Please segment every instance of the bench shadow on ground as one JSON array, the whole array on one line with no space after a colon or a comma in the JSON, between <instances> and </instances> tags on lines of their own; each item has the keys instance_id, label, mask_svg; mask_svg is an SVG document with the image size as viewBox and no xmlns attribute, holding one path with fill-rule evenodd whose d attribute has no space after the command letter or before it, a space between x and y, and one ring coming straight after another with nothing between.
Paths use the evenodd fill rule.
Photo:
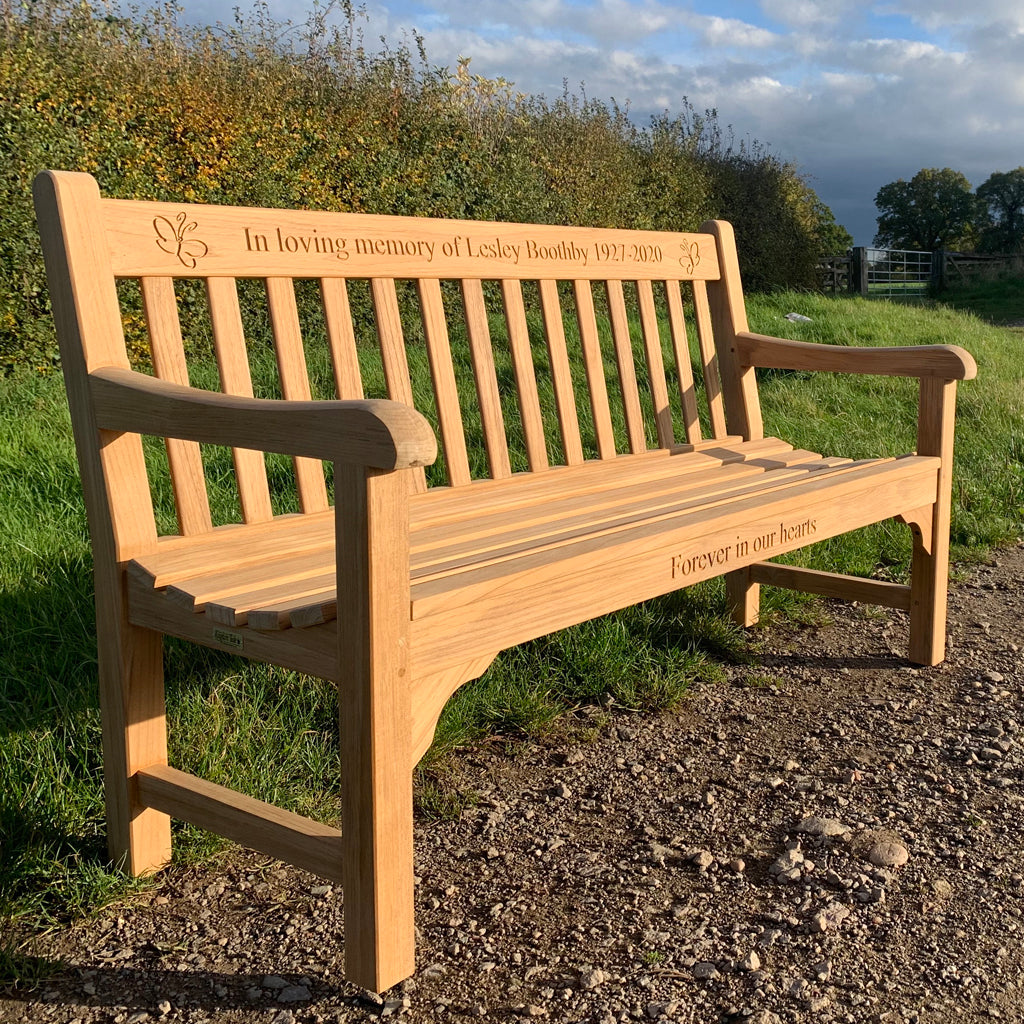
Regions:
<instances>
[{"instance_id":1,"label":"bench shadow on ground","mask_svg":"<svg viewBox=\"0 0 1024 1024\"><path fill-rule=\"evenodd\" d=\"M203 970L187 972L142 964L130 967L90 967L41 961L50 968L42 976L49 978L33 991L24 988L6 992L0 987L0 998L16 1003L39 1005L44 990L50 997L42 1002L49 1006L61 1006L69 1014L81 1007L127 1010L129 1014L140 1011L159 1013L158 1004L165 999L177 1011L201 1010L208 1012L237 1010L304 1009L314 1005L341 1006L371 1005L364 991L341 980L335 982L311 975L282 977L285 988L264 987L264 981L273 973L233 973ZM55 965L64 968L59 976L52 973ZM94 992L82 990L86 983ZM301 987L307 988L307 992L294 992Z\"/></svg>"},{"instance_id":2,"label":"bench shadow on ground","mask_svg":"<svg viewBox=\"0 0 1024 1024\"><path fill-rule=\"evenodd\" d=\"M102 757L91 559L56 556L41 564L33 578L0 592L0 622L11 625L0 651L0 742L9 764L6 786L0 790L0 957L10 953L4 943L3 918L28 897L33 909L60 918L84 898L88 903L93 886L99 886L101 901L115 890L127 892L137 884L125 876L122 882L113 881L106 848L102 786ZM188 649L174 648L175 671L168 674L166 691L201 690L213 686L238 659L191 645ZM15 973L30 978L36 974L31 969Z\"/></svg>"}]
</instances>

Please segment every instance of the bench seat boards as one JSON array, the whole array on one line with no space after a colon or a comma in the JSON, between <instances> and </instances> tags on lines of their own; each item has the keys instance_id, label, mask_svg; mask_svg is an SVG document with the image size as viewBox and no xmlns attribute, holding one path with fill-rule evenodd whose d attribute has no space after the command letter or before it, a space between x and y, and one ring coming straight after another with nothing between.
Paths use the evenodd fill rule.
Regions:
<instances>
[{"instance_id":1,"label":"bench seat boards","mask_svg":"<svg viewBox=\"0 0 1024 1024\"><path fill-rule=\"evenodd\" d=\"M624 460L618 479L605 464L594 464L600 485L582 498L574 486L557 495L550 487L526 504L511 480L503 490L517 500L502 506L494 488L488 508L438 526L443 502L414 501L410 564L414 662L427 672L632 603L934 501L938 460L917 456L856 462L826 458L767 439L750 445L736 444L710 468L705 452L690 452L673 459L647 460L646 473L637 481L633 460ZM221 627L249 626L248 632L310 633L337 615L333 517L329 511L312 516L286 517L268 524L225 529L204 545L193 540L187 560L179 548L135 560L128 569L131 601L151 608L157 594L173 621L204 619L211 639ZM297 522L302 523L303 550L295 551L273 543ZM537 622L532 626L507 611L521 600Z\"/></svg>"},{"instance_id":2,"label":"bench seat boards","mask_svg":"<svg viewBox=\"0 0 1024 1024\"><path fill-rule=\"evenodd\" d=\"M498 487L479 487L482 501L467 503L464 489L439 488L413 497L411 513L411 579L433 578L465 563L470 565L545 541L556 544L560 537L629 521L742 493L768 473L775 479L805 473L821 465L819 456L771 439L678 453L676 458L621 459L615 463L591 463L573 472L517 477ZM225 527L183 543L170 539L154 553L129 563L128 574L142 586L165 590L170 600L194 612L205 612L220 624L269 629L314 625L335 617L326 603L317 613L312 608L334 589L334 516L330 509L325 513L284 517L258 524ZM303 606L304 595L310 595L310 607Z\"/></svg>"}]
</instances>

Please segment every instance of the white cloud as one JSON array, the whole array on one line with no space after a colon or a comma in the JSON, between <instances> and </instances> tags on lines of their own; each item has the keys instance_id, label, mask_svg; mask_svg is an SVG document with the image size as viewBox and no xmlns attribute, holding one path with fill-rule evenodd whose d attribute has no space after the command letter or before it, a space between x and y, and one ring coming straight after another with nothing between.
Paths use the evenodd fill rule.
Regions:
<instances>
[{"instance_id":1,"label":"white cloud","mask_svg":"<svg viewBox=\"0 0 1024 1024\"><path fill-rule=\"evenodd\" d=\"M761 0L760 6L769 17L784 24L798 28L833 26L847 20L851 12L855 11L860 5L853 0Z\"/></svg>"},{"instance_id":2,"label":"white cloud","mask_svg":"<svg viewBox=\"0 0 1024 1024\"><path fill-rule=\"evenodd\" d=\"M777 46L782 42L782 38L773 32L733 18L724 18L716 16L707 16L691 15L685 19L688 26L700 34L702 42L713 47L727 47L739 49L764 49Z\"/></svg>"},{"instance_id":3,"label":"white cloud","mask_svg":"<svg viewBox=\"0 0 1024 1024\"><path fill-rule=\"evenodd\" d=\"M1018 0L972 0L968 4L962 0L894 0L888 8L930 31L953 27L986 24L1000 24L1012 30L1024 30L1024 10Z\"/></svg>"}]
</instances>

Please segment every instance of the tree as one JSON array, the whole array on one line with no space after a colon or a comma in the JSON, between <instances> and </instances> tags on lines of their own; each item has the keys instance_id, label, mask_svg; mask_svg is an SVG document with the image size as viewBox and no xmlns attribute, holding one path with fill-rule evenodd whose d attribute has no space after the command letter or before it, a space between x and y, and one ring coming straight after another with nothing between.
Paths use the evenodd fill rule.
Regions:
<instances>
[{"instance_id":1,"label":"tree","mask_svg":"<svg viewBox=\"0 0 1024 1024\"><path fill-rule=\"evenodd\" d=\"M1015 252L1024 249L1024 166L1008 172L995 172L975 191L979 202L978 219L981 237L980 244L982 249L989 252Z\"/></svg>"},{"instance_id":2,"label":"tree","mask_svg":"<svg viewBox=\"0 0 1024 1024\"><path fill-rule=\"evenodd\" d=\"M902 179L883 186L876 195L875 203L879 213L874 244L890 248L929 251L972 247L977 202L967 178L961 173L948 168L938 169L922 169L908 183Z\"/></svg>"}]
</instances>

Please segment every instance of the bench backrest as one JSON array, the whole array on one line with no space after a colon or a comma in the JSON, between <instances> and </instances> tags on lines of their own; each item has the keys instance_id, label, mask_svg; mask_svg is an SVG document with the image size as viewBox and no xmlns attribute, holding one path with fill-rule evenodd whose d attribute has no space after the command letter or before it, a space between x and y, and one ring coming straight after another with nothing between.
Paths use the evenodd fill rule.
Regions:
<instances>
[{"instance_id":1,"label":"bench backrest","mask_svg":"<svg viewBox=\"0 0 1024 1024\"><path fill-rule=\"evenodd\" d=\"M506 478L519 469L533 472L729 434L758 438L762 428L752 371L734 365L731 337L747 328L731 227L711 221L699 233L683 234L223 207L103 199L88 175L47 172L37 180L37 205L80 453L93 463L111 509L117 557L123 559L156 536L140 439L91 436L84 374L102 365L128 366L141 332L156 377L189 384L188 352L198 345L196 323L178 316L182 303L208 327L223 392L252 395L254 349L251 325L262 318L276 358L276 384L263 384L260 393L292 399L329 397L311 386L307 365L330 356L336 397L364 398L363 368L375 359L389 398L414 405L434 422L441 441L444 468L431 476L457 488L479 477ZM180 532L187 535L208 531L213 525L199 445L171 440L167 452ZM242 517L247 523L270 519L275 514L265 458L259 452L236 450L234 460ZM293 468L301 511L324 510L329 499L322 465L300 457ZM429 363L430 393L414 395L410 363ZM687 338L687 320L696 325L696 379ZM425 488L424 470L413 470L414 487ZM121 281L137 282L133 299Z\"/></svg>"}]
</instances>

